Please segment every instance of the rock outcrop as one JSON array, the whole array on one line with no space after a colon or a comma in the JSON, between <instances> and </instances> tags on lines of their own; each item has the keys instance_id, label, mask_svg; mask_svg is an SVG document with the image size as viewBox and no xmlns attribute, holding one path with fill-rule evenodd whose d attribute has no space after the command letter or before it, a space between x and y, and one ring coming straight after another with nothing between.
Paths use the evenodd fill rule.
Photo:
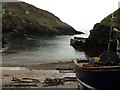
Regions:
<instances>
[{"instance_id":1,"label":"rock outcrop","mask_svg":"<svg viewBox=\"0 0 120 90\"><path fill-rule=\"evenodd\" d=\"M84 46L85 51L89 52L91 51L96 52L98 52L94 54L95 56L99 55L105 51L107 50L108 46L109 35L111 27L111 25L119 30L120 30L120 9L119 9L115 11L114 14L115 17L113 22L111 22L111 20L112 14L111 14L105 18L99 23L95 24L92 30L90 30L90 34L88 38L86 39L86 43L85 41L83 48ZM111 51L114 51L116 49L116 45L114 40L112 43L111 41ZM113 37L114 36L114 32L112 32L112 38L113 39L116 37Z\"/></svg>"}]
</instances>

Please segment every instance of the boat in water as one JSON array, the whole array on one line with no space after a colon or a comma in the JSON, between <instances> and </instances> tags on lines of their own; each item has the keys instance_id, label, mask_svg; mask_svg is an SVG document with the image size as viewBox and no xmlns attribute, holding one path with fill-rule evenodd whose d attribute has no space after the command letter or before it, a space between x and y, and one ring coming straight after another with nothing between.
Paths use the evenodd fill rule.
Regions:
<instances>
[{"instance_id":1,"label":"boat in water","mask_svg":"<svg viewBox=\"0 0 120 90\"><path fill-rule=\"evenodd\" d=\"M74 60L75 66L76 64L75 73L77 78L80 83L84 86L90 89L103 90L111 89L113 90L117 89L115 90L120 90L120 30L115 29L115 28L113 29L113 26L111 26L112 28L110 31L109 41L108 46L108 50L106 51L98 57L88 58L90 59L84 60ZM111 52L110 50L111 38L112 31L113 31L117 34L115 34L116 40L116 47L117 47L115 52ZM114 18L112 15L112 19Z\"/></svg>"}]
</instances>

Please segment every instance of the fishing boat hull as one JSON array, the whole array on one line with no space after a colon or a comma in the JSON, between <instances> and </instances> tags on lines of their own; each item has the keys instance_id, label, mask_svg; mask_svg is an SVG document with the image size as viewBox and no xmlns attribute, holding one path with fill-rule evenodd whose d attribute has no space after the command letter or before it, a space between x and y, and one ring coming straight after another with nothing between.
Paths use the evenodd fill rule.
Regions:
<instances>
[{"instance_id":1,"label":"fishing boat hull","mask_svg":"<svg viewBox=\"0 0 120 90\"><path fill-rule=\"evenodd\" d=\"M98 68L94 67L96 68L92 67L88 68L83 68L76 63L76 68L75 70L76 76L80 82L84 82L81 84L86 85L92 87L93 87L99 90L99 89L102 90L107 88L108 89L113 89L117 88L117 89L119 88L120 90L120 66L115 66L109 67L111 66L107 67L100 67Z\"/></svg>"}]
</instances>

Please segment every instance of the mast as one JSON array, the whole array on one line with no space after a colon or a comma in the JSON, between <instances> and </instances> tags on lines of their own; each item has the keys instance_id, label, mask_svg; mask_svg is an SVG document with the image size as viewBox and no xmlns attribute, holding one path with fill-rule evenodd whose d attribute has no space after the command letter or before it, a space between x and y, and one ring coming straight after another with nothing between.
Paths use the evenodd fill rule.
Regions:
<instances>
[{"instance_id":1,"label":"mast","mask_svg":"<svg viewBox=\"0 0 120 90\"><path fill-rule=\"evenodd\" d=\"M114 18L115 18L113 13L112 12L112 17L110 18L111 22L110 33L109 34L108 47L108 51L107 49L108 53L110 50L111 38L111 36L113 28L112 22L113 24Z\"/></svg>"},{"instance_id":2,"label":"mast","mask_svg":"<svg viewBox=\"0 0 120 90\"><path fill-rule=\"evenodd\" d=\"M114 28L114 30L116 33L117 38L116 36L117 44L117 45L116 54L117 54L119 59L120 59L120 31L118 29Z\"/></svg>"}]
</instances>

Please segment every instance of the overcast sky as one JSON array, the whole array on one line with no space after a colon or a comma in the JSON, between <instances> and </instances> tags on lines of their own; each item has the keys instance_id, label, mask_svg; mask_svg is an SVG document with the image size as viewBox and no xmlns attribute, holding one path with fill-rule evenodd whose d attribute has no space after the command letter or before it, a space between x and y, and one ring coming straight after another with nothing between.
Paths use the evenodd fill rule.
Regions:
<instances>
[{"instance_id":1,"label":"overcast sky","mask_svg":"<svg viewBox=\"0 0 120 90\"><path fill-rule=\"evenodd\" d=\"M114 11L117 10L118 6L118 3L120 0L21 0L23 1L31 4L37 7L48 11L52 13L61 19L62 21L67 23L73 27L77 30L85 32L89 32L89 31L94 25L94 24L99 22L108 15Z\"/></svg>"}]
</instances>

